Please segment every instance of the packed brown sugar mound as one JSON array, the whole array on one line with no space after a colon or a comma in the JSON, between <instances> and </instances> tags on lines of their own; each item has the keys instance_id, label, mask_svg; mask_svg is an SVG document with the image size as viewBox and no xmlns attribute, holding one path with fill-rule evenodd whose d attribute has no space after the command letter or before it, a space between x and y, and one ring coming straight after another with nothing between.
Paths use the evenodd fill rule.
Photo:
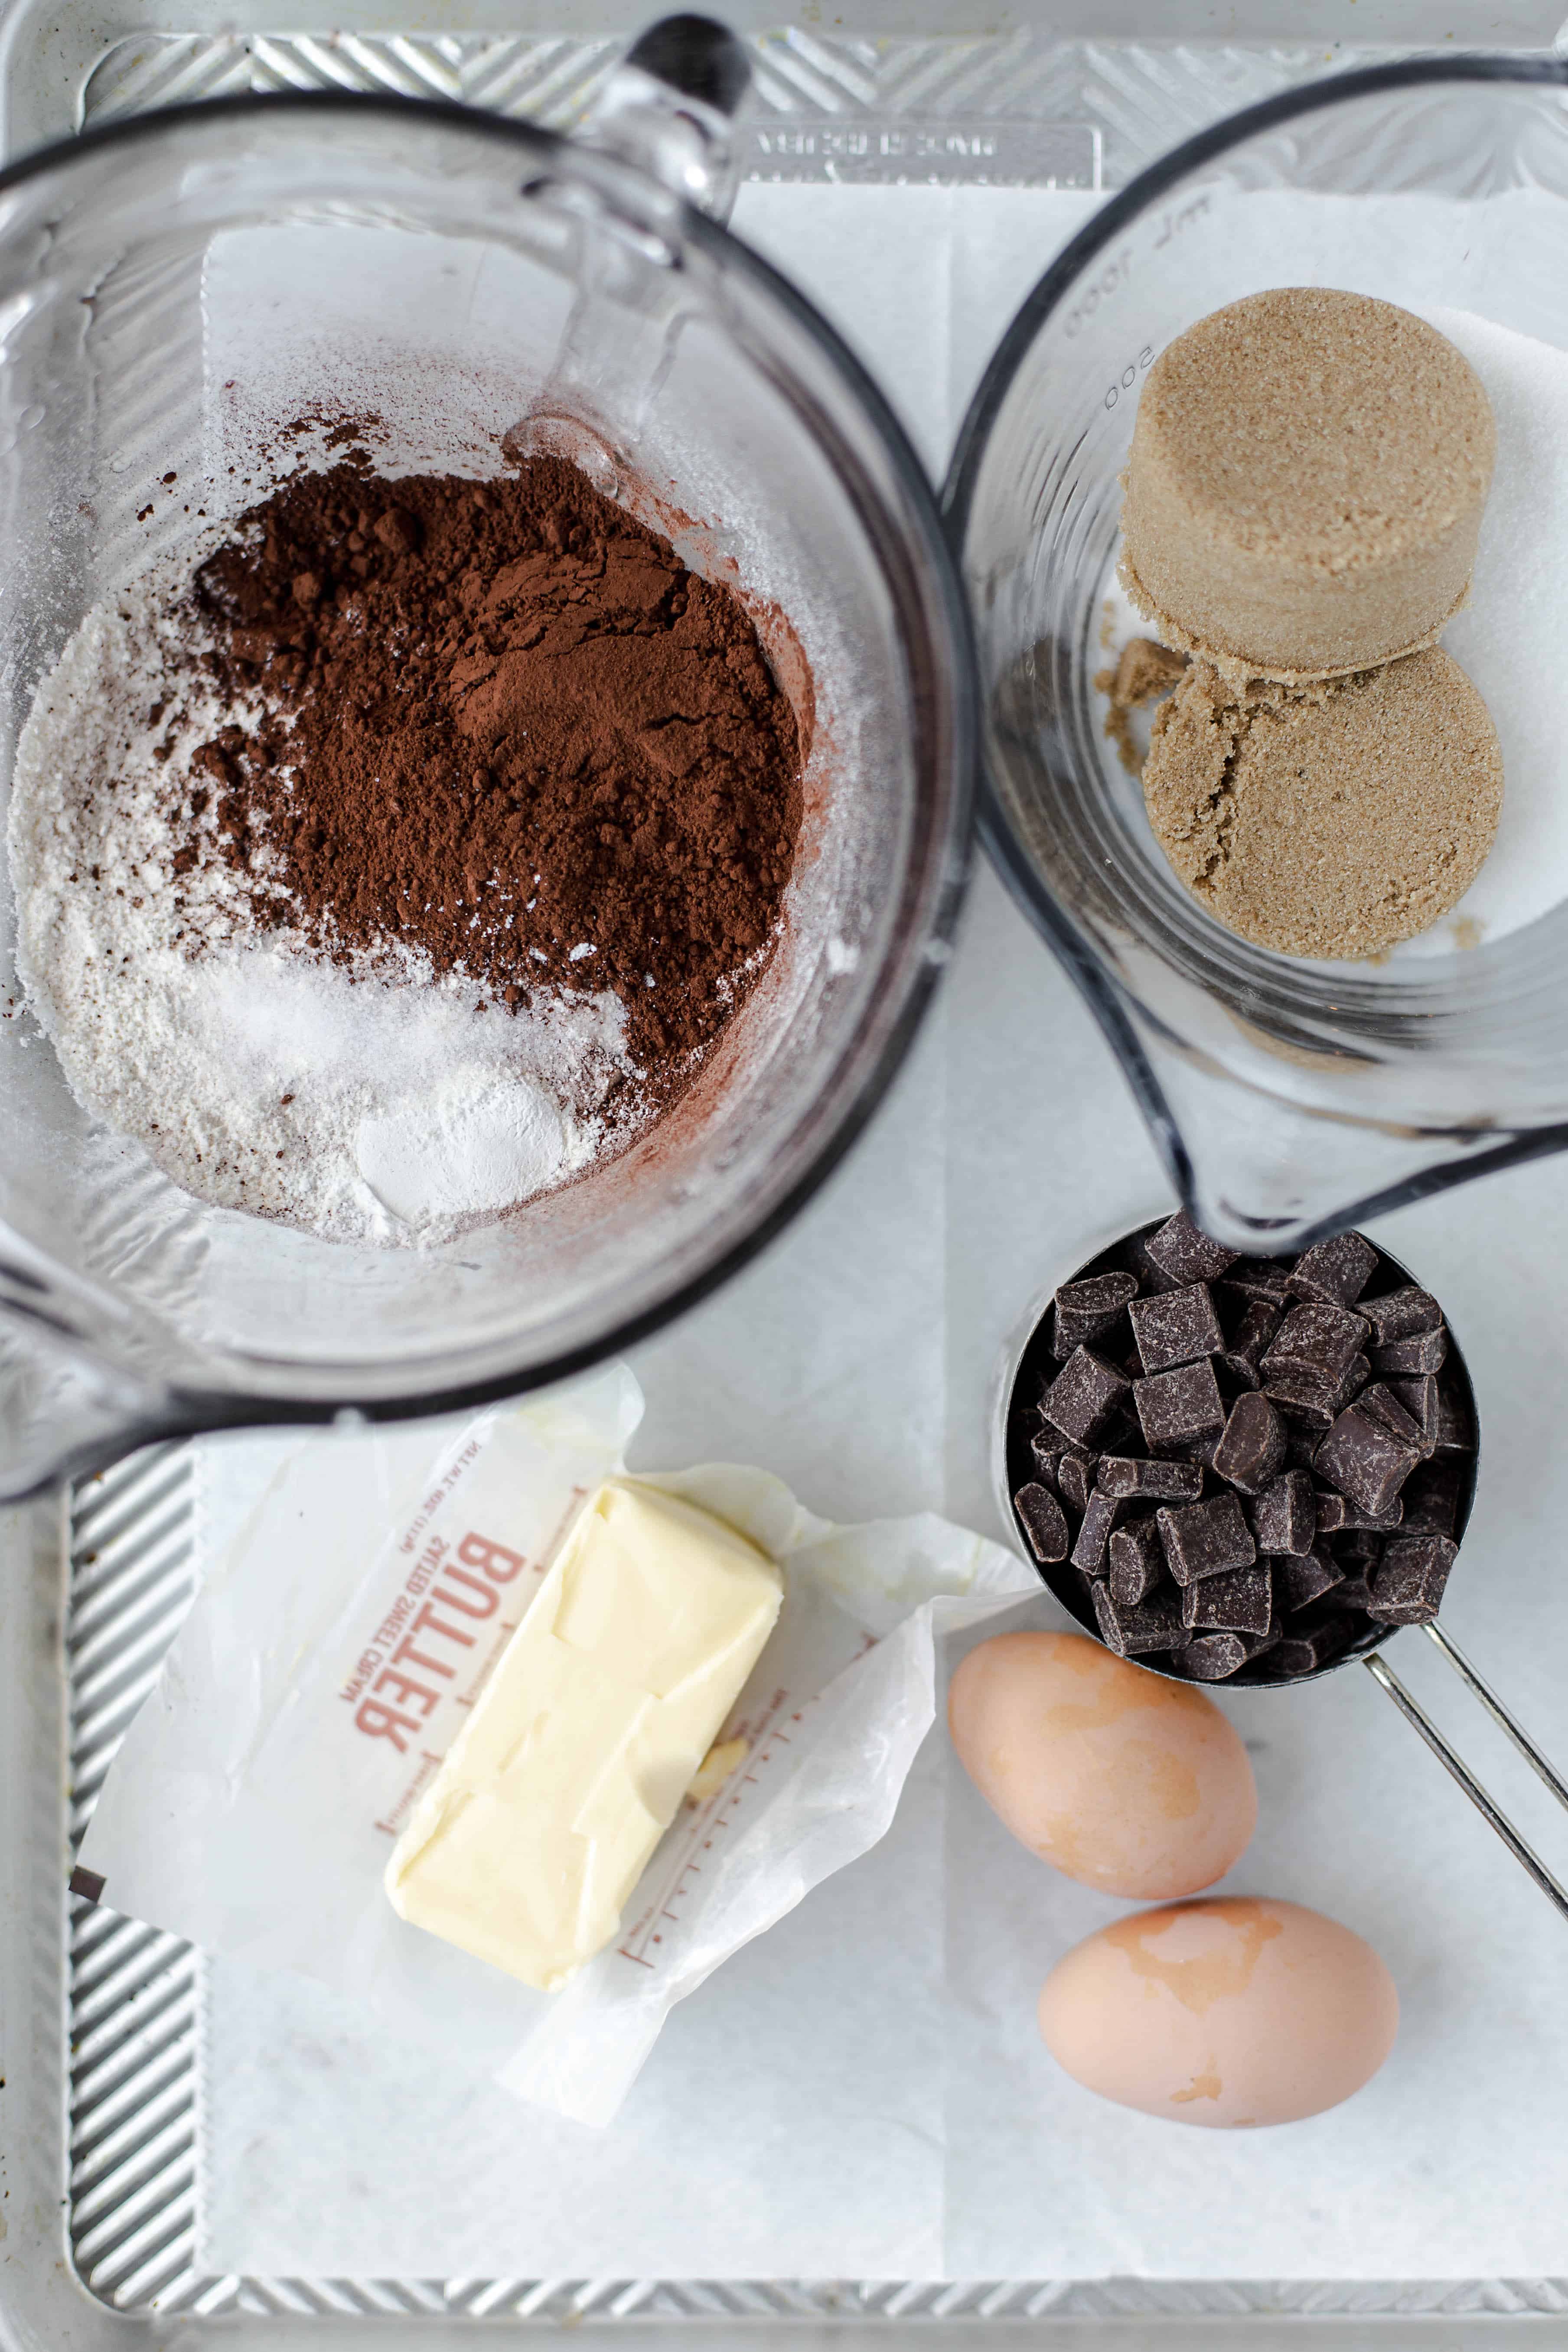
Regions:
<instances>
[{"instance_id":1,"label":"packed brown sugar mound","mask_svg":"<svg viewBox=\"0 0 1568 2352\"><path fill-rule=\"evenodd\" d=\"M1298 688L1254 679L1237 688L1207 661L1194 660L1156 718L1143 778L1145 803L1155 835L1179 877L1215 917L1257 945L1288 954L1321 959L1365 959L1427 929L1458 901L1479 870L1496 834L1504 787L1501 756L1485 702L1456 662L1434 648L1352 677Z\"/></svg>"},{"instance_id":2,"label":"packed brown sugar mound","mask_svg":"<svg viewBox=\"0 0 1568 2352\"><path fill-rule=\"evenodd\" d=\"M1166 645L1203 654L1241 683L1246 673L1298 680L1368 668L1430 643L1467 596L1495 453L1495 426L1485 390L1463 355L1432 326L1394 305L1335 289L1284 288L1248 297L1201 320L1160 354L1143 386L1125 482L1123 584Z\"/></svg>"}]
</instances>

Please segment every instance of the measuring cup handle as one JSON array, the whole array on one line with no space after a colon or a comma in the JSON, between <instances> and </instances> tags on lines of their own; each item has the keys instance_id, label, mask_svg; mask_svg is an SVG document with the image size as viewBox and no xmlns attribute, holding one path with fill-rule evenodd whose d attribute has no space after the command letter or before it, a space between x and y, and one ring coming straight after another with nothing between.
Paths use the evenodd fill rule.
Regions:
<instances>
[{"instance_id":1,"label":"measuring cup handle","mask_svg":"<svg viewBox=\"0 0 1568 2352\"><path fill-rule=\"evenodd\" d=\"M750 87L751 61L740 39L722 24L700 15L680 14L659 19L638 37L587 111L577 136L632 164L711 218L727 220L739 184L731 121Z\"/></svg>"},{"instance_id":2,"label":"measuring cup handle","mask_svg":"<svg viewBox=\"0 0 1568 2352\"><path fill-rule=\"evenodd\" d=\"M1371 1675L1448 1771L1462 1790L1526 1872L1564 1917L1568 1917L1568 1892L1504 1813L1377 1650L1363 1660ZM1568 1789L1562 1778L1458 1649L1435 1622L1422 1629L1563 1805L1568 1809Z\"/></svg>"}]
</instances>

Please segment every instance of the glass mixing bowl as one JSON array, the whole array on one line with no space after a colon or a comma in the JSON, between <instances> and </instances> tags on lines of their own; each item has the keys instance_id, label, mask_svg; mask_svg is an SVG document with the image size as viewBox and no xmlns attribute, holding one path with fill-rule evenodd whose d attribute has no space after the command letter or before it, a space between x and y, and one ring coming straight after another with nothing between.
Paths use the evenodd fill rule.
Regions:
<instances>
[{"instance_id":1,"label":"glass mixing bowl","mask_svg":"<svg viewBox=\"0 0 1568 2352\"><path fill-rule=\"evenodd\" d=\"M1264 288L1314 283L1347 288L1411 308L1463 310L1563 350L1568 340L1568 63L1541 58L1453 58L1342 76L1252 108L1181 146L1108 203L1035 287L1000 345L965 420L945 488L945 510L975 607L984 723L983 835L1005 880L1082 991L1122 1065L1184 1203L1208 1229L1237 1246L1282 1250L1488 1169L1568 1144L1568 871L1548 911L1471 946L1372 963L1312 963L1255 948L1209 918L1174 878L1147 826L1139 786L1105 738L1094 679L1107 660L1100 627L1118 554L1121 489L1142 380L1162 348L1209 311Z\"/></svg>"},{"instance_id":2,"label":"glass mixing bowl","mask_svg":"<svg viewBox=\"0 0 1568 2352\"><path fill-rule=\"evenodd\" d=\"M642 1336L720 1283L791 1219L868 1119L908 1045L945 954L967 866L975 736L973 667L963 594L921 469L882 399L824 321L787 283L688 202L703 107L667 109L613 155L454 107L324 98L226 101L148 118L47 151L0 174L0 709L5 775L36 683L93 603L237 498L226 467L266 467L270 426L315 407L375 409L402 467L496 473L508 425L574 402L609 438L584 437L600 482L635 504L654 485L658 520L695 566L742 581L787 687L796 646L813 669L816 712L805 833L784 943L686 1101L617 1161L442 1246L389 1249L340 1244L195 1202L79 1108L26 1010L0 1024L0 1496L110 1456L133 1439L202 1426L445 1410L552 1381ZM10 998L13 916L7 889L4 920Z\"/></svg>"}]
</instances>

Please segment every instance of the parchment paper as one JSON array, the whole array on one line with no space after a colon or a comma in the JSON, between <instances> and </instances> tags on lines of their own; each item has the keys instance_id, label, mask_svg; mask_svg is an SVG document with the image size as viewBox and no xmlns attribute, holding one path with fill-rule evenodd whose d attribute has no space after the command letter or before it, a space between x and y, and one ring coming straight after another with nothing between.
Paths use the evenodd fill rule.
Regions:
<instances>
[{"instance_id":1,"label":"parchment paper","mask_svg":"<svg viewBox=\"0 0 1568 2352\"><path fill-rule=\"evenodd\" d=\"M587 2149L421 2071L408 2050L377 2047L328 2001L271 1998L231 1969L212 1972L204 2113L203 2261L217 2269L291 2274L1466 2278L1562 2273L1568 2203L1566 1930L1358 1667L1304 1692L1222 1697L1250 1745L1262 1801L1258 1839L1228 1885L1315 1904L1367 1935L1391 1965L1405 2007L1399 2044L1377 2082L1332 2116L1278 2131L1231 2136L1159 2125L1090 2099L1054 2069L1033 2028L1037 1985L1062 1952L1120 1910L1039 1864L1002 1832L934 1737L919 1760L890 1837L737 1959L673 2021L616 2126ZM822 1512L849 1519L927 1506L997 1534L983 1398L999 1349L1029 1297L1114 1228L1167 1205L1152 1149L1104 1046L1057 964L983 871L942 1004L886 1110L824 1195L756 1267L634 1360L650 1405L632 1465L718 1454L766 1463ZM1568 1185L1550 1160L1424 1204L1373 1227L1443 1297L1468 1353L1487 1422L1480 1496L1444 1619L1561 1759L1568 1470L1556 1428L1568 1308ZM934 458L1012 306L1089 205L1044 193L747 188L736 224L814 291L879 373ZM1414 1632L1393 1655L1559 1869L1568 1864L1563 1817Z\"/></svg>"}]
</instances>

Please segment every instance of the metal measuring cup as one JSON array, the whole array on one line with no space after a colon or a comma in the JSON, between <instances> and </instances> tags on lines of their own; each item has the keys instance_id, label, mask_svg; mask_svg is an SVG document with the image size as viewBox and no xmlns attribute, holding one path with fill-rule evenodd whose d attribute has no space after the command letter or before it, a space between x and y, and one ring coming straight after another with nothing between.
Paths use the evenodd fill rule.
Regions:
<instances>
[{"instance_id":1,"label":"metal measuring cup","mask_svg":"<svg viewBox=\"0 0 1568 2352\"><path fill-rule=\"evenodd\" d=\"M1384 1648L1394 1633L1418 1630L1426 1636L1566 1811L1568 1785L1436 1619L1415 1629L1368 1623L1365 1632L1322 1665L1286 1679L1269 1674L1262 1660L1245 1664L1217 1687L1287 1690L1357 1663L1363 1665L1434 1752L1477 1810L1563 1916L1568 1918L1568 1887L1553 1874L1496 1802L1387 1662ZM1048 1348L1048 1312L1058 1283L1037 1297L1004 1356L993 1393L993 1472L1005 1516L1040 1580L1084 1633L1106 1647L1071 1560L1044 1565L1036 1559L1012 1497L1038 1473L1014 1421L1021 1387L1035 1390L1058 1367ZM1455 1539L1461 1547L1474 1501L1479 1465L1480 1423L1474 1388L1462 1349L1449 1325L1446 1370L1468 1407L1476 1441L1466 1465L1456 1511ZM1162 1215L1122 1233L1060 1279L1071 1283L1127 1266L1130 1247L1147 1239L1167 1220ZM1127 1662L1190 1688L1195 1684L1170 1667L1139 1657ZM1418 1280L1396 1256L1377 1244L1384 1266L1407 1283Z\"/></svg>"}]
</instances>

